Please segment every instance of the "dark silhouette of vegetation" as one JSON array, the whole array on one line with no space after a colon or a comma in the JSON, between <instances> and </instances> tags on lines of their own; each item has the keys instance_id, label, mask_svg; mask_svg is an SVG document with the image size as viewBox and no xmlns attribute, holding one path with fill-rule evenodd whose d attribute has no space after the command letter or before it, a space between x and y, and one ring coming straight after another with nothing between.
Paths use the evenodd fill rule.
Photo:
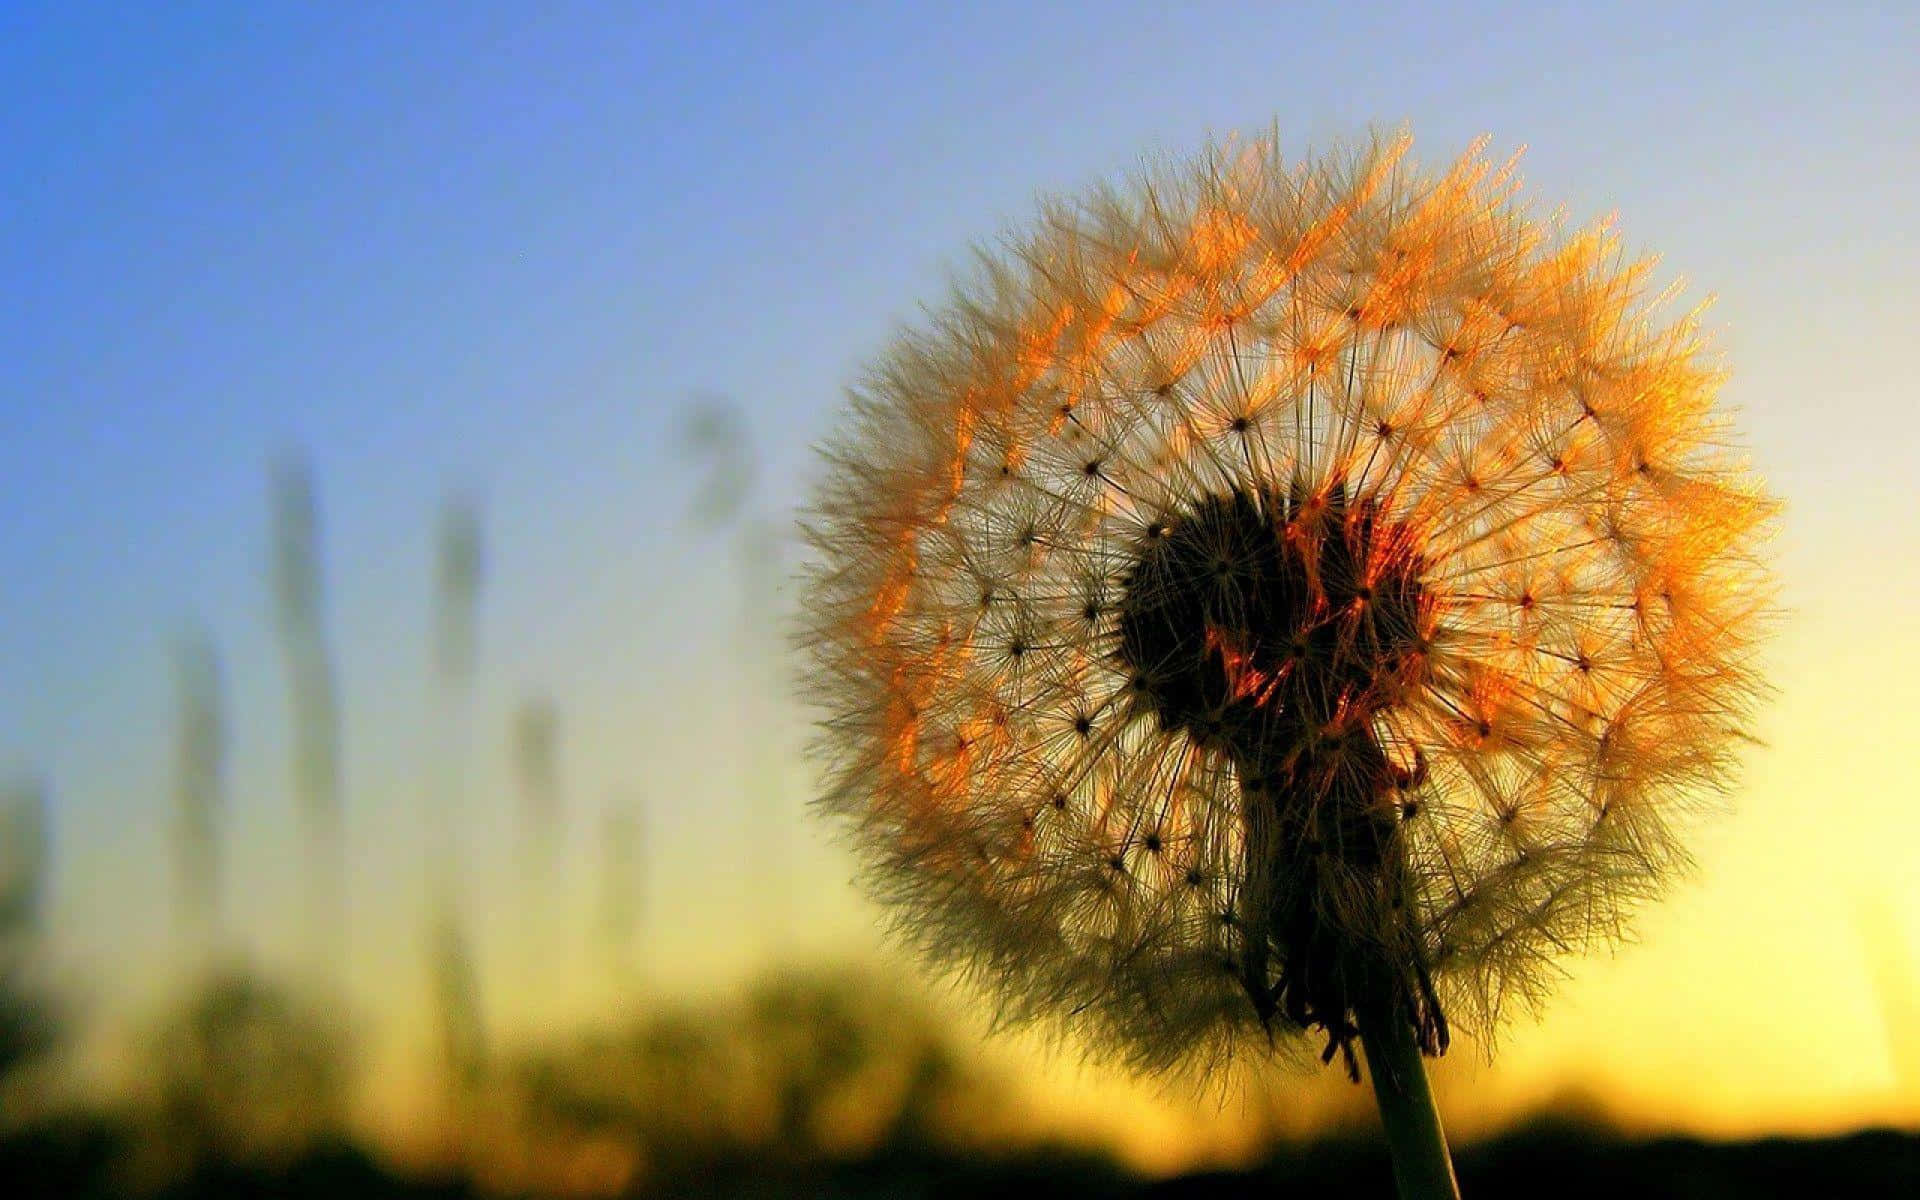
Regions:
<instances>
[{"instance_id":1,"label":"dark silhouette of vegetation","mask_svg":"<svg viewBox=\"0 0 1920 1200\"><path fill-rule=\"evenodd\" d=\"M992 1090L923 1010L883 980L858 972L813 972L770 975L738 999L708 1008L679 1008L657 1013L622 1032L598 1034L526 1055L513 1072L514 1103L524 1125L550 1146L591 1141L627 1154L633 1177L670 1192L719 1175L809 1172L826 1163L959 1153L957 1137L973 1130Z\"/></svg>"},{"instance_id":2,"label":"dark silhouette of vegetation","mask_svg":"<svg viewBox=\"0 0 1920 1200\"><path fill-rule=\"evenodd\" d=\"M169 1178L224 1166L284 1166L345 1135L352 1078L344 1031L291 989L234 967L209 972L158 1025L147 1048L146 1093L139 1100L149 1155L140 1172Z\"/></svg>"},{"instance_id":3,"label":"dark silhouette of vegetation","mask_svg":"<svg viewBox=\"0 0 1920 1200\"><path fill-rule=\"evenodd\" d=\"M219 841L227 747L222 681L211 636L181 648L174 783L180 898L193 949L188 988L148 1031L128 1096L58 1099L42 1084L61 1068L69 1013L53 1003L39 965L51 856L46 790L36 783L0 790L0 1199L196 1200L200 1198L751 1197L1190 1196L1389 1194L1392 1167L1374 1131L1358 1126L1312 1140L1282 1140L1258 1168L1151 1180L1131 1173L1102 1151L1050 1145L1023 1122L1012 1081L988 1072L909 988L879 972L786 967L734 995L641 1011L628 1020L519 1047L490 1039L462 891L458 828L464 815L483 529L472 505L451 501L442 515L433 618L434 712L444 738L431 749L434 842L428 851L427 977L445 1099L446 1151L433 1172L403 1169L379 1156L394 1132L353 1126L354 1061L344 1026L329 1014L341 933L339 707L323 618L316 494L303 465L292 459L276 477L276 600L294 700L293 798L304 823L317 962L296 986L218 963ZM1593 1121L1563 1113L1462 1150L1457 1165L1466 1196L1620 1196L1920 1195L1920 1135L1879 1130L1836 1139L1715 1144L1680 1138L1634 1142ZM757 466L726 412L695 415L688 443L708 457L714 474L699 506L715 525L740 525L747 624L773 612L772 589L758 586L778 547L741 505ZM625 980L640 922L638 880L650 855L642 794L614 799L602 815L605 949L616 978ZM529 835L546 885L564 818L556 768L557 702L538 701L513 726ZM745 793L754 838L747 859L778 870L771 786ZM778 890L756 898L774 922Z\"/></svg>"},{"instance_id":4,"label":"dark silhouette of vegetation","mask_svg":"<svg viewBox=\"0 0 1920 1200\"><path fill-rule=\"evenodd\" d=\"M979 1196L1118 1197L1189 1200L1251 1196L1389 1196L1392 1176L1385 1149L1374 1139L1349 1135L1288 1145L1251 1170L1202 1172L1158 1180L1142 1179L1097 1154L1054 1147L982 1149L885 1140L857 1154L808 1158L733 1141L686 1141L673 1168L611 1183L591 1194L627 1197L975 1197ZM1920 1194L1920 1134L1881 1130L1823 1139L1775 1139L1722 1143L1675 1137L1641 1142L1575 1123L1548 1120L1460 1149L1458 1167L1463 1194L1476 1200L1535 1196L1651 1200L1830 1196L1903 1198ZM528 1180L489 1189L469 1179L407 1174L344 1140L321 1141L287 1161L208 1158L159 1186L135 1184L125 1165L140 1147L132 1126L101 1115L72 1115L0 1135L0 1192L13 1200L148 1200L247 1200L251 1198L442 1200L489 1196L539 1198L581 1195L578 1185ZM691 1109L706 1093L687 1097L681 1109Z\"/></svg>"},{"instance_id":5,"label":"dark silhouette of vegetation","mask_svg":"<svg viewBox=\"0 0 1920 1200\"><path fill-rule=\"evenodd\" d=\"M1725 1143L1686 1138L1630 1140L1606 1129L1548 1116L1460 1150L1456 1162L1462 1195L1480 1200L1548 1194L1573 1200L1612 1200L1628 1194L1642 1200L1828 1196L1905 1197L1920 1194L1920 1135L1883 1130L1822 1139L1772 1139ZM1254 1171L1189 1175L1146 1186L1138 1194L1165 1199L1246 1196L1391 1195L1393 1175L1385 1147L1372 1139L1348 1138L1290 1148Z\"/></svg>"},{"instance_id":6,"label":"dark silhouette of vegetation","mask_svg":"<svg viewBox=\"0 0 1920 1200\"><path fill-rule=\"evenodd\" d=\"M220 842L226 807L225 786L227 726L221 658L210 634L198 627L180 637L174 648L176 707L173 776L175 883L183 960L198 966L217 950L222 906Z\"/></svg>"},{"instance_id":7,"label":"dark silhouette of vegetation","mask_svg":"<svg viewBox=\"0 0 1920 1200\"><path fill-rule=\"evenodd\" d=\"M53 1044L56 1027L50 1004L34 978L47 882L49 837L45 791L38 783L21 782L7 786L0 794L0 1090L21 1069L46 1052Z\"/></svg>"},{"instance_id":8,"label":"dark silhouette of vegetation","mask_svg":"<svg viewBox=\"0 0 1920 1200\"><path fill-rule=\"evenodd\" d=\"M275 464L272 479L272 589L277 630L286 667L292 730L291 779L306 846L309 967L316 979L338 984L345 951L345 810L341 787L341 714L337 673L327 629L320 510L311 470L303 457L287 455Z\"/></svg>"}]
</instances>

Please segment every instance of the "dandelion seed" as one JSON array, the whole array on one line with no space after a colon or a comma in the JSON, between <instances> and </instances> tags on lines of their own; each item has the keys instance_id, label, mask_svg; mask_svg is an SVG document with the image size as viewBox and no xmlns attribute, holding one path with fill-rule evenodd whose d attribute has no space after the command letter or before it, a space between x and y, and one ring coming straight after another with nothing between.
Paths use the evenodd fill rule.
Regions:
<instances>
[{"instance_id":1,"label":"dandelion seed","mask_svg":"<svg viewBox=\"0 0 1920 1200\"><path fill-rule=\"evenodd\" d=\"M1437 177L1414 169L1401 136L1350 157L1287 167L1271 144L1216 150L1133 188L1055 205L924 331L902 337L860 387L807 523L815 558L804 608L812 690L827 712L825 809L850 826L905 934L935 959L991 982L1007 1020L1054 1019L1139 1068L1208 1067L1236 1050L1305 1044L1360 1078L1355 1043L1363 1041L1390 1129L1426 1091L1389 1076L1445 1050L1454 1023L1490 1028L1506 1000L1538 998L1562 950L1616 933L1628 908L1685 862L1675 832L1691 796L1724 785L1759 686L1751 657L1770 610L1759 546L1775 506L1734 457L1695 320L1659 326L1643 293L1649 264L1625 261L1604 230L1566 238L1521 216L1510 170L1491 168L1478 145Z\"/></svg>"}]
</instances>

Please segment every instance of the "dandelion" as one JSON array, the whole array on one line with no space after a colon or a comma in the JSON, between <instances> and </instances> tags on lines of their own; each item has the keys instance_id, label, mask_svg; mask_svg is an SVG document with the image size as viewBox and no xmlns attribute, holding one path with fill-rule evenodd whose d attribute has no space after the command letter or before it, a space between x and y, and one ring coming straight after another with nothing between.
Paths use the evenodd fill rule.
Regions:
<instances>
[{"instance_id":1,"label":"dandelion","mask_svg":"<svg viewBox=\"0 0 1920 1200\"><path fill-rule=\"evenodd\" d=\"M1417 170L1403 135L1343 156L1287 166L1271 143L1226 148L1079 202L1055 202L920 331L903 335L865 378L806 523L813 554L804 606L811 689L824 708L825 809L849 826L904 934L934 959L989 983L1008 1022L1050 1018L1138 1069L1208 1068L1245 1049L1311 1047L1359 1080L1356 1042L1365 1050L1404 1191L1451 1193L1451 1172L1419 1058L1445 1051L1454 1025L1490 1029L1508 999L1538 1000L1561 952L1618 935L1625 912L1686 862L1676 836L1698 797L1724 786L1759 691L1752 653L1769 611L1759 548L1774 506L1736 457L1696 313L1662 324L1647 286L1652 263L1627 259L1606 227L1569 234L1526 218L1512 168L1486 161L1482 142L1438 175Z\"/></svg>"}]
</instances>

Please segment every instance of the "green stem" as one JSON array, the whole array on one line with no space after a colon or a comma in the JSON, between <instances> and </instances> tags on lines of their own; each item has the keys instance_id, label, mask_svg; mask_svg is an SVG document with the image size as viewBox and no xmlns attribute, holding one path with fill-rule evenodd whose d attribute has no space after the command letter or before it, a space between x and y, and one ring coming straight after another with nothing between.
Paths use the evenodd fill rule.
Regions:
<instances>
[{"instance_id":1,"label":"green stem","mask_svg":"<svg viewBox=\"0 0 1920 1200\"><path fill-rule=\"evenodd\" d=\"M1411 1025L1389 1007L1360 1013L1361 1037L1369 1073L1392 1157L1397 1189L1401 1200L1458 1200L1459 1193L1443 1128Z\"/></svg>"}]
</instances>

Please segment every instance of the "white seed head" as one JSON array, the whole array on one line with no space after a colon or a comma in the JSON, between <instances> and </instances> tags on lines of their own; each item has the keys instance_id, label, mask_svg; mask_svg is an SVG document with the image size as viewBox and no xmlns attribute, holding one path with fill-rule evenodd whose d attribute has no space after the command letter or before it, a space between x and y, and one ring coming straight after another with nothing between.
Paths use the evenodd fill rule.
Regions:
<instances>
[{"instance_id":1,"label":"white seed head","mask_svg":"<svg viewBox=\"0 0 1920 1200\"><path fill-rule=\"evenodd\" d=\"M1310 1024L1346 1048L1355 963L1383 962L1431 1045L1441 1006L1488 1026L1506 997L1535 998L1560 952L1618 933L1623 912L1685 861L1673 834L1692 797L1722 786L1759 685L1751 656L1769 614L1770 584L1757 556L1775 506L1735 457L1695 318L1659 324L1644 293L1650 263L1624 260L1605 230L1566 235L1520 214L1511 170L1490 166L1478 145L1437 177L1417 171L1404 138L1293 167L1269 143L1227 148L1077 203L1055 202L922 328L902 335L860 385L805 524L814 554L802 607L809 693L824 709L825 809L849 829L903 932L928 955L986 982L1008 1021L1050 1017L1143 1068L1207 1065L1246 1040L1283 1047Z\"/></svg>"}]
</instances>

